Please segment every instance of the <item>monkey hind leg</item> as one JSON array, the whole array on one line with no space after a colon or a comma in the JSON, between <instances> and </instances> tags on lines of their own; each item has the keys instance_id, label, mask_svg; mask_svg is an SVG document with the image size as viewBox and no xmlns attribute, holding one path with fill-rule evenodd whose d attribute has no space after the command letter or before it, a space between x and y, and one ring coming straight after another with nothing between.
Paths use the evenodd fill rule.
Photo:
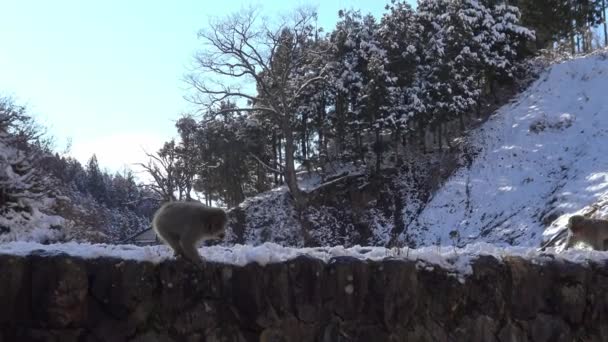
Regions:
<instances>
[{"instance_id":1,"label":"monkey hind leg","mask_svg":"<svg viewBox=\"0 0 608 342\"><path fill-rule=\"evenodd\" d=\"M179 241L183 252L185 257L195 264L200 266L204 266L204 261L198 252L195 246L197 242L197 236L196 232L191 231L191 232L184 234Z\"/></svg>"},{"instance_id":2,"label":"monkey hind leg","mask_svg":"<svg viewBox=\"0 0 608 342\"><path fill-rule=\"evenodd\" d=\"M180 243L180 238L178 234L167 232L162 233L158 231L157 232L162 240L166 243L173 249L175 257L176 256L182 256L184 255L181 244Z\"/></svg>"},{"instance_id":3,"label":"monkey hind leg","mask_svg":"<svg viewBox=\"0 0 608 342\"><path fill-rule=\"evenodd\" d=\"M564 251L571 248L576 244L577 240L570 235L570 236L567 237L566 242L564 245L563 249Z\"/></svg>"}]
</instances>

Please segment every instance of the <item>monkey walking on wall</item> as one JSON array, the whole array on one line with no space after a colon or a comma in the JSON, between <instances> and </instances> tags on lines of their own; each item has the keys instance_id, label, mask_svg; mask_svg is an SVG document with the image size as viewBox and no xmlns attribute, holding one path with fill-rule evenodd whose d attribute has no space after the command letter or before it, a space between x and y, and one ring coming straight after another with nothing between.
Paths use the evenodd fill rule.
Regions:
<instances>
[{"instance_id":1,"label":"monkey walking on wall","mask_svg":"<svg viewBox=\"0 0 608 342\"><path fill-rule=\"evenodd\" d=\"M572 247L579 242L583 242L591 246L595 250L604 251L608 249L608 220L598 219L590 219L579 215L576 215L569 218L568 227L569 232L564 249L565 250Z\"/></svg>"},{"instance_id":2,"label":"monkey walking on wall","mask_svg":"<svg viewBox=\"0 0 608 342\"><path fill-rule=\"evenodd\" d=\"M589 219L579 215L575 215L570 217L566 228L559 232L543 245L541 246L540 250L543 251L548 247L554 246L556 242L566 237L566 242L563 250L569 249L579 242L584 242L596 250L604 251L608 250L608 220L598 219Z\"/></svg>"},{"instance_id":3,"label":"monkey walking on wall","mask_svg":"<svg viewBox=\"0 0 608 342\"><path fill-rule=\"evenodd\" d=\"M200 240L219 239L223 239L225 234L225 228L227 221L227 216L224 210L220 208L209 207L197 202L179 202L168 202L161 206L154 215L152 225L154 230L159 237L174 250L175 256L182 256L198 265L203 265L204 261L196 249L197 244Z\"/></svg>"}]
</instances>

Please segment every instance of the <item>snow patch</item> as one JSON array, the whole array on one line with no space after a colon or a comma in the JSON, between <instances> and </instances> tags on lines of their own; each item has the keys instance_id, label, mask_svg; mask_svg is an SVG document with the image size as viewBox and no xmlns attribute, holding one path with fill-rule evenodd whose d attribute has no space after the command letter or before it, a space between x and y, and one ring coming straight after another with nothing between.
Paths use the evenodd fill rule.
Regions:
<instances>
[{"instance_id":1,"label":"snow patch","mask_svg":"<svg viewBox=\"0 0 608 342\"><path fill-rule=\"evenodd\" d=\"M606 217L608 212L596 204L608 198L608 143L608 103L605 98L605 91L608 87L608 61L602 53L571 60L552 66L533 85L510 104L498 110L492 118L469 136L469 143L482 149L469 167L460 169L434 195L416 221L409 226L407 234L416 237L418 245L449 244L451 231L459 232L458 246L476 242L486 242L501 245L539 246L541 242L564 229L570 215L591 212L590 207L595 205L594 217Z\"/></svg>"},{"instance_id":2,"label":"snow patch","mask_svg":"<svg viewBox=\"0 0 608 342\"><path fill-rule=\"evenodd\" d=\"M545 261L557 259L584 264L595 261L608 261L608 252L570 250L557 254L553 248L543 253L534 248L518 247L503 248L485 243L470 244L463 248L456 248L445 246L434 246L417 249L401 248L367 247L356 246L351 248L341 246L310 248L297 248L285 247L272 243L265 243L257 246L236 245L230 248L215 246L200 248L199 252L207 261L241 266L251 263L257 263L262 266L274 263L285 262L300 256L307 256L319 259L326 263L336 257L351 257L363 260L378 261L386 259L414 260L419 268L430 270L440 266L464 282L464 276L472 274L471 262L484 254L501 260L505 257L517 256L532 260L540 264ZM45 245L35 242L15 241L0 244L0 255L26 256L31 254L52 255L65 254L86 259L92 259L105 257L157 263L174 258L172 250L166 246L144 246L77 243L73 242ZM227 267L222 273L224 278L230 278L233 272ZM350 283L353 279L352 275L347 278ZM353 287L345 291L355 291Z\"/></svg>"}]
</instances>

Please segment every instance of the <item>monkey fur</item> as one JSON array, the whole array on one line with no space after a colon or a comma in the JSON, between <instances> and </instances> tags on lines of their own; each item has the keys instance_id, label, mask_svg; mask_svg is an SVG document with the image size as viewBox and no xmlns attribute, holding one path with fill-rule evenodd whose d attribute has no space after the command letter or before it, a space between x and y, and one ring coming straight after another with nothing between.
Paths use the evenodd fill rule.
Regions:
<instances>
[{"instance_id":1,"label":"monkey fur","mask_svg":"<svg viewBox=\"0 0 608 342\"><path fill-rule=\"evenodd\" d=\"M174 250L176 256L181 256L198 265L203 265L204 261L196 249L197 244L200 240L217 239L223 239L225 234L225 228L227 221L227 217L224 209L205 206L199 202L191 202L175 201L166 203L160 207L154 215L152 224L154 230L159 237Z\"/></svg>"},{"instance_id":2,"label":"monkey fur","mask_svg":"<svg viewBox=\"0 0 608 342\"><path fill-rule=\"evenodd\" d=\"M579 215L575 215L570 218L568 224L569 234L565 245L564 250L569 249L579 242L584 242L596 250L604 251L608 249L607 242L608 244L608 220L598 219L589 219Z\"/></svg>"}]
</instances>

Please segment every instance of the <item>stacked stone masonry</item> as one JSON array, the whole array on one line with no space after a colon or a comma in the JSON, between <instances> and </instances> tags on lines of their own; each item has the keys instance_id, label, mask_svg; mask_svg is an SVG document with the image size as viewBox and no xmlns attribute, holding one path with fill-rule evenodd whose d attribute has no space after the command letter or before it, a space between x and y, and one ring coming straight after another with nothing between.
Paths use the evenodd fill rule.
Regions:
<instances>
[{"instance_id":1,"label":"stacked stone masonry","mask_svg":"<svg viewBox=\"0 0 608 342\"><path fill-rule=\"evenodd\" d=\"M608 337L608 263L575 264L556 259L541 263L516 257L506 258L502 261L486 256L479 257L472 263L473 273L461 279L438 267L422 267L418 261L389 259L374 262L345 257L333 259L327 263L304 256L292 260L265 266L254 264L239 266L209 263L201 270L181 260L166 261L160 264L105 258L86 260L70 256L37 254L25 257L0 255L0 341L204 341L209 342L368 341L606 341Z\"/></svg>"}]
</instances>

